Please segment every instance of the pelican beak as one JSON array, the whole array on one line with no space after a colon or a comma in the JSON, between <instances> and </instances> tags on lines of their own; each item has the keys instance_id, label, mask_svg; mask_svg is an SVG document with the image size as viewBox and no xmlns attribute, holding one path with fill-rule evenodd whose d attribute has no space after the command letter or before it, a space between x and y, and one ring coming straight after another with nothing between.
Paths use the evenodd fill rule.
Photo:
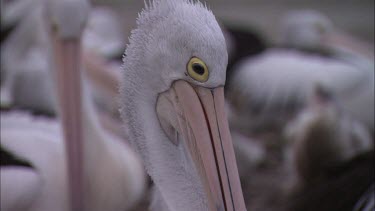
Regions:
<instances>
[{"instance_id":1,"label":"pelican beak","mask_svg":"<svg viewBox=\"0 0 375 211\"><path fill-rule=\"evenodd\" d=\"M351 51L351 52L355 52L372 60L374 57L374 53L369 44L364 42L360 40L358 40L342 31L333 31L326 36L323 41L326 46L328 46L340 49L347 49Z\"/></svg>"},{"instance_id":2,"label":"pelican beak","mask_svg":"<svg viewBox=\"0 0 375 211\"><path fill-rule=\"evenodd\" d=\"M185 81L180 80L173 83L171 89L159 95L157 106L158 117L162 127L169 138L174 144L185 144L202 182L208 201L210 211L242 211L246 210L239 178L234 151L227 120L224 109L224 91L223 87L219 87L211 89L196 86L194 87ZM179 133L184 141L179 143ZM172 108L176 112L170 112Z\"/></svg>"},{"instance_id":3,"label":"pelican beak","mask_svg":"<svg viewBox=\"0 0 375 211\"><path fill-rule=\"evenodd\" d=\"M55 63L56 70L54 75L58 92L57 94L59 103L61 105L59 111L61 119L64 136L65 146L67 157L67 167L69 187L71 210L83 210L83 158L83 145L82 122L81 118L82 114L81 108L81 76L80 69L81 65L80 54L80 42L79 38L74 38L64 39L57 37L55 33L52 37Z\"/></svg>"}]
</instances>

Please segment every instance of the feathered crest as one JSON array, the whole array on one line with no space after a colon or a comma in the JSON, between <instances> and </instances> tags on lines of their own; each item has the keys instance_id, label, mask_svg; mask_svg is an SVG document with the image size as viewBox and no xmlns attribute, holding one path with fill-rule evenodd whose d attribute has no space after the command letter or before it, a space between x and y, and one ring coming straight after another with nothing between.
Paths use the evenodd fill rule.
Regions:
<instances>
[{"instance_id":1,"label":"feathered crest","mask_svg":"<svg viewBox=\"0 0 375 211\"><path fill-rule=\"evenodd\" d=\"M192 4L198 5L207 9L208 9L206 3L202 3L198 0L144 0L145 8L145 10L152 10L152 9L157 7L159 4L172 5L182 4L183 3L188 4Z\"/></svg>"},{"instance_id":2,"label":"feathered crest","mask_svg":"<svg viewBox=\"0 0 375 211\"><path fill-rule=\"evenodd\" d=\"M156 28L161 26L168 27L167 24L177 24L193 22L201 23L202 21L206 23L215 25L216 21L215 17L210 9L204 4L197 0L144 0L145 5L143 9L139 14L136 23L137 23L137 27L131 31L131 35L129 39L129 43L123 57L123 61L125 62L125 58L128 53L132 47L131 43L139 43L141 44L134 44L134 49L138 51L147 49L148 48L141 43L145 43L151 38L150 33ZM213 34L217 33L221 33L220 29Z\"/></svg>"},{"instance_id":3,"label":"feathered crest","mask_svg":"<svg viewBox=\"0 0 375 211\"><path fill-rule=\"evenodd\" d=\"M193 5L197 7L203 8L209 11L211 11L207 6L205 2L204 4L197 0L144 0L144 5L145 3L144 9L140 12L138 16L137 23L138 25L142 25L146 22L151 23L169 15L176 7L183 5Z\"/></svg>"}]
</instances>

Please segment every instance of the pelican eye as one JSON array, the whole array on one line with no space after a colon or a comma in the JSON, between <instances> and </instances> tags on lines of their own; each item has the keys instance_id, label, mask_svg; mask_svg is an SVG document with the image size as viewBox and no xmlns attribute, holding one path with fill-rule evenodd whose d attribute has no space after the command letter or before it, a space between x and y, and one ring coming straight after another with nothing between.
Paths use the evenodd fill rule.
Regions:
<instances>
[{"instance_id":1,"label":"pelican eye","mask_svg":"<svg viewBox=\"0 0 375 211\"><path fill-rule=\"evenodd\" d=\"M208 69L205 63L200 59L196 57L192 57L188 63L187 66L187 70L190 77L200 82L206 82L208 79L209 74Z\"/></svg>"}]
</instances>

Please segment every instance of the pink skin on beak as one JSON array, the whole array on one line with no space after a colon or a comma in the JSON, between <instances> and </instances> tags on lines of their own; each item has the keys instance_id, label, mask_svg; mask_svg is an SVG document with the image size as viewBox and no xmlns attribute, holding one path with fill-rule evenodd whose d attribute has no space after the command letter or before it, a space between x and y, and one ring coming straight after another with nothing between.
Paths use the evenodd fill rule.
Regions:
<instances>
[{"instance_id":1,"label":"pink skin on beak","mask_svg":"<svg viewBox=\"0 0 375 211\"><path fill-rule=\"evenodd\" d=\"M224 109L224 91L222 86L214 89L209 89L202 87L193 87L187 82L181 80L174 82L170 90L161 94L158 100L157 110L160 122L169 138L178 137L170 134L173 128L181 135L186 145L204 186L209 205L209 210L214 211L222 210L229 211L242 211L246 210L239 178L234 151L230 134L227 120ZM175 116L165 117L165 110L175 111ZM178 140L170 140L178 145Z\"/></svg>"},{"instance_id":2,"label":"pink skin on beak","mask_svg":"<svg viewBox=\"0 0 375 211\"><path fill-rule=\"evenodd\" d=\"M69 186L69 190L70 210L77 211L84 211L83 180L83 141L81 112L81 97L80 50L80 43L79 39L69 39L63 40L54 36L53 41L54 41L55 65L57 70L54 76L57 82L58 98L61 118L63 127L67 164L67 175Z\"/></svg>"}]
</instances>

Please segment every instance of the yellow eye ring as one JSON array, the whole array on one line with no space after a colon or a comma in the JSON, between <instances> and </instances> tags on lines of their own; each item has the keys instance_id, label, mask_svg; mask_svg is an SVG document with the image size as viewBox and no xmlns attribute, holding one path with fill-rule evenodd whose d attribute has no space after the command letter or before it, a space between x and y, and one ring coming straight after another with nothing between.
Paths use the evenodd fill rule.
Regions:
<instances>
[{"instance_id":1,"label":"yellow eye ring","mask_svg":"<svg viewBox=\"0 0 375 211\"><path fill-rule=\"evenodd\" d=\"M205 63L200 59L196 57L192 57L188 63L187 66L187 70L190 77L200 82L205 82L207 81L209 76L209 72L207 67Z\"/></svg>"}]
</instances>

